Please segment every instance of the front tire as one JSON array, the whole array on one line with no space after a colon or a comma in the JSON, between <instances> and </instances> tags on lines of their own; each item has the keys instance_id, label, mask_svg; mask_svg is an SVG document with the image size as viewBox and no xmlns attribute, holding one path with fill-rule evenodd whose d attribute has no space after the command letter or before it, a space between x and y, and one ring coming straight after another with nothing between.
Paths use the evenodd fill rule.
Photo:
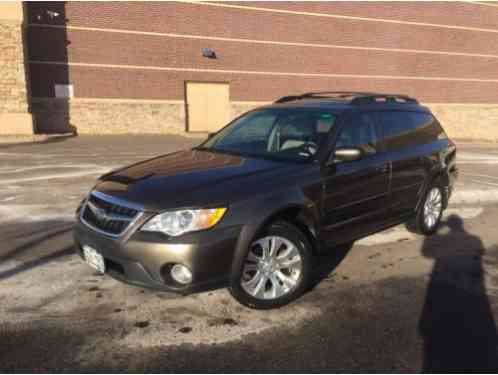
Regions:
<instances>
[{"instance_id":1,"label":"front tire","mask_svg":"<svg viewBox=\"0 0 498 375\"><path fill-rule=\"evenodd\" d=\"M282 221L277 221L270 225L252 241L241 265L236 274L232 277L229 290L233 297L243 305L256 309L269 309L281 307L298 298L307 288L311 280L312 258L311 247L307 239L299 229L290 223Z\"/></svg>"}]
</instances>

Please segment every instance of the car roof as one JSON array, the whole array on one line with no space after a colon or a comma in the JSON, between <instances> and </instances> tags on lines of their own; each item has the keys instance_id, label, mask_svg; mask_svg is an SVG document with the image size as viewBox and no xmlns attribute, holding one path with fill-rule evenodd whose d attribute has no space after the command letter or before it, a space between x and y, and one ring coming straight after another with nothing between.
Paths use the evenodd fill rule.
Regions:
<instances>
[{"instance_id":1,"label":"car roof","mask_svg":"<svg viewBox=\"0 0 498 375\"><path fill-rule=\"evenodd\" d=\"M343 93L331 92L329 93L310 93L294 96L288 96L281 98L274 103L263 107L264 108L275 108L316 109L325 110L339 114L346 111L365 110L376 110L383 111L390 110L397 111L401 110L430 112L428 108L422 106L414 99L404 95L392 94L364 93Z\"/></svg>"}]
</instances>

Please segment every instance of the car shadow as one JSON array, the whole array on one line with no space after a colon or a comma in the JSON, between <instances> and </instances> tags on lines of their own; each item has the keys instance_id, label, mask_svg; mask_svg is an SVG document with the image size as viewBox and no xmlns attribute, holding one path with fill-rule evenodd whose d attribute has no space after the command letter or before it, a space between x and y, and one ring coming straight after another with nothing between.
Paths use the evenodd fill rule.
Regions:
<instances>
[{"instance_id":1,"label":"car shadow","mask_svg":"<svg viewBox=\"0 0 498 375\"><path fill-rule=\"evenodd\" d=\"M340 264L346 257L352 248L353 248L354 242L350 242L345 244L339 245L328 251L325 251L323 255L318 255L315 257L312 280L308 289L310 291L314 289L321 281L328 278L331 274Z\"/></svg>"},{"instance_id":2,"label":"car shadow","mask_svg":"<svg viewBox=\"0 0 498 375\"><path fill-rule=\"evenodd\" d=\"M424 343L423 372L497 372L497 344L496 327L484 280L484 272L482 259L486 249L479 237L468 232L465 228L462 219L456 215L452 215L447 220L437 234L426 238L422 247L422 256L435 260L430 278L419 324L419 331Z\"/></svg>"}]
</instances>

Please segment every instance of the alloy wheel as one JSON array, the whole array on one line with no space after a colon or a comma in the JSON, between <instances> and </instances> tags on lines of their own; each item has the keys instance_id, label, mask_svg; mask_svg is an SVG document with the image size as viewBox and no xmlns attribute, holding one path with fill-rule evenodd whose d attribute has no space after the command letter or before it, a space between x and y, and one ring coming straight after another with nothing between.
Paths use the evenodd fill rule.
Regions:
<instances>
[{"instance_id":1,"label":"alloy wheel","mask_svg":"<svg viewBox=\"0 0 498 375\"><path fill-rule=\"evenodd\" d=\"M437 223L440 217L442 209L442 195L440 189L434 186L429 192L427 196L426 200L424 204L424 223L428 229L432 229Z\"/></svg>"},{"instance_id":2,"label":"alloy wheel","mask_svg":"<svg viewBox=\"0 0 498 375\"><path fill-rule=\"evenodd\" d=\"M285 238L278 236L266 236L255 241L251 244L250 249L243 266L241 285L246 292L255 298L267 300L276 299L292 292L298 285L302 270L302 261L300 253L296 246L292 242Z\"/></svg>"}]
</instances>

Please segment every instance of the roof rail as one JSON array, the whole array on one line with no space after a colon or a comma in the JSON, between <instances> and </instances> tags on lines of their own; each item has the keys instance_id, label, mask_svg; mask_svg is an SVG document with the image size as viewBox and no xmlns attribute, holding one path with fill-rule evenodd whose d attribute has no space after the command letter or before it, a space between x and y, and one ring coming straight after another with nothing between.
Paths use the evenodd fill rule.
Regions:
<instances>
[{"instance_id":1,"label":"roof rail","mask_svg":"<svg viewBox=\"0 0 498 375\"><path fill-rule=\"evenodd\" d=\"M406 95L396 94L370 94L372 95L359 96L352 99L351 104L359 105L364 104L370 104L379 102L400 103L405 103L418 104L418 101L414 98L410 97Z\"/></svg>"},{"instance_id":2,"label":"roof rail","mask_svg":"<svg viewBox=\"0 0 498 375\"><path fill-rule=\"evenodd\" d=\"M361 96L369 95L373 95L376 93L368 92L364 92L344 91L325 91L321 92L309 92L301 95L304 97L324 97L339 98L343 98Z\"/></svg>"},{"instance_id":3,"label":"roof rail","mask_svg":"<svg viewBox=\"0 0 498 375\"><path fill-rule=\"evenodd\" d=\"M281 103L309 98L331 98L344 99L349 97L364 96L369 95L373 95L376 93L360 92L338 91L325 91L321 92L310 92L299 95L295 95L285 96L278 99L275 103Z\"/></svg>"},{"instance_id":4,"label":"roof rail","mask_svg":"<svg viewBox=\"0 0 498 375\"><path fill-rule=\"evenodd\" d=\"M418 104L417 100L409 96L397 94L389 94L366 92L340 91L324 91L322 92L310 92L299 95L292 95L279 98L275 103L282 103L310 98L326 98L343 100L349 98L351 104L361 105L362 104L370 104L378 102L407 103L411 103Z\"/></svg>"},{"instance_id":5,"label":"roof rail","mask_svg":"<svg viewBox=\"0 0 498 375\"><path fill-rule=\"evenodd\" d=\"M275 103L283 103L291 101L303 99L301 95L289 95L291 96L286 96L282 97L275 101Z\"/></svg>"}]
</instances>

